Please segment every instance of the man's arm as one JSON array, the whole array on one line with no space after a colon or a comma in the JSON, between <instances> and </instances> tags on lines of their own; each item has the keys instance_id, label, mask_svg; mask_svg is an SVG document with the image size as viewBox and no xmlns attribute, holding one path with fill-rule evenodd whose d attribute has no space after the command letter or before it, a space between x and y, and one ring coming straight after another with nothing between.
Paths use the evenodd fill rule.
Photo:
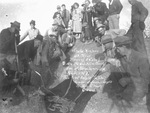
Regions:
<instances>
[{"instance_id":1,"label":"man's arm","mask_svg":"<svg viewBox=\"0 0 150 113\"><path fill-rule=\"evenodd\" d=\"M141 14L140 17L140 21L143 22L144 22L148 15L148 10L144 7L142 3L139 2L138 6L140 14Z\"/></svg>"},{"instance_id":2,"label":"man's arm","mask_svg":"<svg viewBox=\"0 0 150 113\"><path fill-rule=\"evenodd\" d=\"M121 10L122 10L123 6L120 1L121 0L116 0L115 4L116 3L117 10L117 14L120 14Z\"/></svg>"},{"instance_id":3,"label":"man's arm","mask_svg":"<svg viewBox=\"0 0 150 113\"><path fill-rule=\"evenodd\" d=\"M122 29L111 29L113 30L109 30L111 31L117 36L124 36L126 32L126 30Z\"/></svg>"},{"instance_id":4,"label":"man's arm","mask_svg":"<svg viewBox=\"0 0 150 113\"><path fill-rule=\"evenodd\" d=\"M104 7L103 5L104 9L105 12L104 13L105 17L105 21L108 17L109 15L109 10L104 2Z\"/></svg>"},{"instance_id":5,"label":"man's arm","mask_svg":"<svg viewBox=\"0 0 150 113\"><path fill-rule=\"evenodd\" d=\"M27 30L21 38L20 37L20 42L22 42L29 34Z\"/></svg>"}]
</instances>

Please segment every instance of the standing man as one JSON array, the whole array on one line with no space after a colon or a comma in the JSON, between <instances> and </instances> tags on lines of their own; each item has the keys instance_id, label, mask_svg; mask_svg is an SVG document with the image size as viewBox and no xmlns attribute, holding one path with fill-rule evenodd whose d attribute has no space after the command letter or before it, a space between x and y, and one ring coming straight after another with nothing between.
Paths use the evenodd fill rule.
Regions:
<instances>
[{"instance_id":1,"label":"standing man","mask_svg":"<svg viewBox=\"0 0 150 113\"><path fill-rule=\"evenodd\" d=\"M70 14L68 10L66 9L66 5L64 4L62 4L62 18L64 22L65 26L65 28L68 28L68 23L70 19Z\"/></svg>"},{"instance_id":2,"label":"standing man","mask_svg":"<svg viewBox=\"0 0 150 113\"><path fill-rule=\"evenodd\" d=\"M53 18L54 19L57 17L55 16L59 13L62 17L62 13L61 8L58 4L57 9L58 10L54 13Z\"/></svg>"},{"instance_id":3,"label":"standing man","mask_svg":"<svg viewBox=\"0 0 150 113\"><path fill-rule=\"evenodd\" d=\"M119 29L119 23L120 13L123 7L120 1L121 0L109 0L109 15L108 19L109 23L109 28L112 29Z\"/></svg>"},{"instance_id":4,"label":"standing man","mask_svg":"<svg viewBox=\"0 0 150 113\"><path fill-rule=\"evenodd\" d=\"M131 5L132 5L131 24L130 28L127 33L127 37L128 35L131 39L132 37L132 48L137 51L144 53L148 53L146 51L146 45L145 47L143 32L145 28L145 24L144 22L148 15L148 10L144 7L142 3L136 0L128 0Z\"/></svg>"},{"instance_id":5,"label":"standing man","mask_svg":"<svg viewBox=\"0 0 150 113\"><path fill-rule=\"evenodd\" d=\"M29 65L30 61L34 61L34 59L36 56L38 51L37 51L39 47L40 47L43 40L43 36L39 35L37 35L34 39L26 41L22 43L18 46L18 56L19 60L23 67L23 70L22 70L25 74L26 72L26 76L27 75L25 80L24 78L22 82L29 85L30 84L31 76L31 71Z\"/></svg>"},{"instance_id":6,"label":"standing man","mask_svg":"<svg viewBox=\"0 0 150 113\"><path fill-rule=\"evenodd\" d=\"M147 57L146 57L141 53L132 49L131 48L131 42L132 42L130 38L128 37L117 37L115 40L115 44L118 52L122 55L122 58L120 58L121 63L123 68L127 74L128 76L125 78L120 79L119 83L120 83L125 89L122 94L123 99L128 99L132 100L135 104L139 104L141 105L145 104L146 101L144 99L146 98L144 98L148 92L148 85L150 81L150 68Z\"/></svg>"},{"instance_id":7,"label":"standing man","mask_svg":"<svg viewBox=\"0 0 150 113\"><path fill-rule=\"evenodd\" d=\"M2 30L0 34L0 64L3 65L3 64L5 65L7 61L8 64L12 64L16 57L15 44L16 46L15 42L16 40L17 44L18 44L20 40L20 34L19 36L20 27L20 23L16 21L12 22L11 21L11 26L8 28Z\"/></svg>"},{"instance_id":8,"label":"standing man","mask_svg":"<svg viewBox=\"0 0 150 113\"><path fill-rule=\"evenodd\" d=\"M37 35L34 39L30 40L24 42L18 46L18 55L19 59L24 66L24 72L27 72L28 68L29 68L28 65L29 62L34 60L35 57L37 53L37 51L43 40L43 36L39 35Z\"/></svg>"},{"instance_id":9,"label":"standing man","mask_svg":"<svg viewBox=\"0 0 150 113\"><path fill-rule=\"evenodd\" d=\"M39 28L38 30L35 26L35 21L33 20L31 20L30 24L31 28L25 32L25 34L21 37L21 41L22 41L28 36L30 40L35 39L35 38L37 35L41 35L40 34ZM35 64L38 65L39 65L40 59L40 55L41 47L40 45L37 51L37 55L35 60Z\"/></svg>"}]
</instances>

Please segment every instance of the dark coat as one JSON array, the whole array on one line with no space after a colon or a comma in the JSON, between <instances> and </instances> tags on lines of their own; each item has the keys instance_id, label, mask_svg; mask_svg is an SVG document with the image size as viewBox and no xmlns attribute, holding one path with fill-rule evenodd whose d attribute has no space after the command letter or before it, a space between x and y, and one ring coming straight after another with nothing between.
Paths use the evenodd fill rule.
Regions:
<instances>
[{"instance_id":1,"label":"dark coat","mask_svg":"<svg viewBox=\"0 0 150 113\"><path fill-rule=\"evenodd\" d=\"M129 80L125 79L120 80L122 81L126 81L128 85L127 86L125 90L124 91L124 98L125 98L128 96L126 95L131 96L132 100L135 102L137 102L145 96L148 91L148 85L150 81L150 66L148 60L148 58L143 54L137 51L133 50L132 51L130 55L128 60L124 59L121 59L121 62L124 69L130 76L130 79ZM132 92L132 94L129 93Z\"/></svg>"},{"instance_id":2,"label":"dark coat","mask_svg":"<svg viewBox=\"0 0 150 113\"><path fill-rule=\"evenodd\" d=\"M137 21L139 21L144 22L148 15L148 10L144 7L142 3L137 1L133 6L132 4L132 10L131 15L132 13L131 18L131 22L134 23Z\"/></svg>"},{"instance_id":3,"label":"dark coat","mask_svg":"<svg viewBox=\"0 0 150 113\"><path fill-rule=\"evenodd\" d=\"M95 11L93 14L93 17L99 17L103 20L101 21L105 21L107 18L109 14L109 11L105 3L101 2L99 2L97 3L96 4L94 7Z\"/></svg>"},{"instance_id":4,"label":"dark coat","mask_svg":"<svg viewBox=\"0 0 150 113\"><path fill-rule=\"evenodd\" d=\"M24 60L25 59L29 61L30 60L32 60L33 61L35 56L36 56L37 51L37 47L34 47L34 40L28 40L30 41L26 41L18 46L18 56L20 60Z\"/></svg>"},{"instance_id":5,"label":"dark coat","mask_svg":"<svg viewBox=\"0 0 150 113\"><path fill-rule=\"evenodd\" d=\"M123 7L120 1L121 0L113 0L112 4L109 4L109 15L120 14L121 11Z\"/></svg>"},{"instance_id":6,"label":"dark coat","mask_svg":"<svg viewBox=\"0 0 150 113\"><path fill-rule=\"evenodd\" d=\"M146 18L148 15L148 10L144 7L142 3L137 1L133 6L132 4L132 9L131 22L132 24L126 35L130 37L131 39L132 37L132 48L137 51L144 53L146 53L146 48L144 40L143 31L145 29L145 25L144 22Z\"/></svg>"},{"instance_id":7,"label":"dark coat","mask_svg":"<svg viewBox=\"0 0 150 113\"><path fill-rule=\"evenodd\" d=\"M6 54L11 53L15 53L15 34L10 32L9 28L5 28L7 29L3 29L0 34L0 53Z\"/></svg>"}]
</instances>

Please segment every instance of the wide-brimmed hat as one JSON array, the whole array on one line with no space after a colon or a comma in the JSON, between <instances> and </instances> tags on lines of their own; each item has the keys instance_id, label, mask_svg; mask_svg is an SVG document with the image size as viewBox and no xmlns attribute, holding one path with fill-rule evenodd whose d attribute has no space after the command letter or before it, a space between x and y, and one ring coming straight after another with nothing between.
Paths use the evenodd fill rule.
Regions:
<instances>
[{"instance_id":1,"label":"wide-brimmed hat","mask_svg":"<svg viewBox=\"0 0 150 113\"><path fill-rule=\"evenodd\" d=\"M34 38L37 40L38 40L42 42L43 40L43 36L42 35L38 35Z\"/></svg>"},{"instance_id":2,"label":"wide-brimmed hat","mask_svg":"<svg viewBox=\"0 0 150 113\"><path fill-rule=\"evenodd\" d=\"M117 47L130 44L132 43L132 39L127 36L117 36L114 40L116 47Z\"/></svg>"},{"instance_id":3,"label":"wide-brimmed hat","mask_svg":"<svg viewBox=\"0 0 150 113\"><path fill-rule=\"evenodd\" d=\"M9 23L14 27L19 31L20 31L20 23L16 21Z\"/></svg>"},{"instance_id":4,"label":"wide-brimmed hat","mask_svg":"<svg viewBox=\"0 0 150 113\"><path fill-rule=\"evenodd\" d=\"M31 24L35 25L35 21L33 20L30 21L30 26Z\"/></svg>"}]
</instances>

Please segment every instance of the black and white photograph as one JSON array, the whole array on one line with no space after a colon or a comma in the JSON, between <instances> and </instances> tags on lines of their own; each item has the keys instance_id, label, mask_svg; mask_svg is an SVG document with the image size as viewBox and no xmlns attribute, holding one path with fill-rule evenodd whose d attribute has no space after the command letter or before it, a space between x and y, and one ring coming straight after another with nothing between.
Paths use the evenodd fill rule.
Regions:
<instances>
[{"instance_id":1,"label":"black and white photograph","mask_svg":"<svg viewBox=\"0 0 150 113\"><path fill-rule=\"evenodd\" d=\"M0 113L150 113L150 0L68 0L0 0Z\"/></svg>"}]
</instances>

